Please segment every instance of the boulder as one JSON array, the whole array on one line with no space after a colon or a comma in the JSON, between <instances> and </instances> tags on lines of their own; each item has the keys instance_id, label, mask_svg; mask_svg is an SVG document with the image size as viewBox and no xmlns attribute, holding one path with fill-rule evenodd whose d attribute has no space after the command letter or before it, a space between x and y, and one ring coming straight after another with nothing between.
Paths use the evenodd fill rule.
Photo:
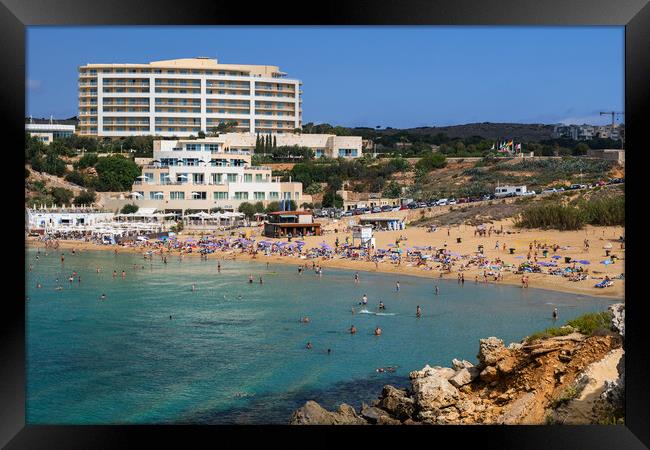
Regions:
<instances>
[{"instance_id":1,"label":"boulder","mask_svg":"<svg viewBox=\"0 0 650 450\"><path fill-rule=\"evenodd\" d=\"M428 411L441 409L452 405L456 403L459 397L459 392L441 373L434 370L427 370L428 366L421 371L410 372L413 397L415 403L416 409L420 411Z\"/></svg>"},{"instance_id":2,"label":"boulder","mask_svg":"<svg viewBox=\"0 0 650 450\"><path fill-rule=\"evenodd\" d=\"M489 366L484 369L484 370L480 372L480 379L485 382L488 383L496 382L498 378L498 374L497 369L493 366Z\"/></svg>"},{"instance_id":3,"label":"boulder","mask_svg":"<svg viewBox=\"0 0 650 450\"><path fill-rule=\"evenodd\" d=\"M502 340L495 337L488 337L490 338L480 339L480 348L477 356L479 361L482 366L490 366L496 364L497 362L508 354L508 350L506 349Z\"/></svg>"},{"instance_id":4,"label":"boulder","mask_svg":"<svg viewBox=\"0 0 650 450\"><path fill-rule=\"evenodd\" d=\"M473 364L468 361L464 360L453 359L452 362L452 368L457 371L461 370L465 368L469 368L473 367Z\"/></svg>"},{"instance_id":5,"label":"boulder","mask_svg":"<svg viewBox=\"0 0 650 450\"><path fill-rule=\"evenodd\" d=\"M502 359L498 361L496 366L499 372L506 374L510 374L514 369L516 365L517 359L512 356L507 356Z\"/></svg>"},{"instance_id":6,"label":"boulder","mask_svg":"<svg viewBox=\"0 0 650 450\"><path fill-rule=\"evenodd\" d=\"M415 409L414 400L407 396L406 390L398 389L387 384L384 388L380 399L376 406L386 411L391 415L400 420L405 420L413 416Z\"/></svg>"},{"instance_id":7,"label":"boulder","mask_svg":"<svg viewBox=\"0 0 650 450\"><path fill-rule=\"evenodd\" d=\"M358 416L351 406L344 404L341 405L338 412L331 412L324 409L316 401L307 401L304 406L296 410L293 414L290 420L290 424L295 425L357 425L366 424L369 422Z\"/></svg>"},{"instance_id":8,"label":"boulder","mask_svg":"<svg viewBox=\"0 0 650 450\"><path fill-rule=\"evenodd\" d=\"M361 408L360 415L370 423L373 424L378 424L380 417L384 416L388 416L388 413L377 407L369 406L364 403Z\"/></svg>"},{"instance_id":9,"label":"boulder","mask_svg":"<svg viewBox=\"0 0 650 450\"><path fill-rule=\"evenodd\" d=\"M464 400L457 403L456 407L462 417L464 417L475 412L476 408L476 406L472 401L466 400Z\"/></svg>"},{"instance_id":10,"label":"boulder","mask_svg":"<svg viewBox=\"0 0 650 450\"><path fill-rule=\"evenodd\" d=\"M381 415L383 416L380 416L377 422L378 425L400 425L403 423L398 420L390 417L386 415Z\"/></svg>"},{"instance_id":11,"label":"boulder","mask_svg":"<svg viewBox=\"0 0 650 450\"><path fill-rule=\"evenodd\" d=\"M455 374L455 370L448 368L444 368L439 366L431 367L427 364L422 370L418 371L413 371L408 374L411 380L422 377L435 376L439 376L446 379L450 378Z\"/></svg>"},{"instance_id":12,"label":"boulder","mask_svg":"<svg viewBox=\"0 0 650 450\"><path fill-rule=\"evenodd\" d=\"M615 330L624 338L625 330L625 304L621 303L609 305L609 310L612 314L612 325Z\"/></svg>"},{"instance_id":13,"label":"boulder","mask_svg":"<svg viewBox=\"0 0 650 450\"><path fill-rule=\"evenodd\" d=\"M474 367L469 368L463 368L457 372L453 377L449 379L449 382L457 388L459 388L470 383L479 376L479 370Z\"/></svg>"}]
</instances>

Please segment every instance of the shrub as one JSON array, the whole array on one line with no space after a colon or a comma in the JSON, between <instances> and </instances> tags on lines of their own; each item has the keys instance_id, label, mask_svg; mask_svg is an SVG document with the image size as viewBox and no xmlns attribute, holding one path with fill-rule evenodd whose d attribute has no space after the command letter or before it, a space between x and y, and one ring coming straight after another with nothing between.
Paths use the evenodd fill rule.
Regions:
<instances>
[{"instance_id":1,"label":"shrub","mask_svg":"<svg viewBox=\"0 0 650 450\"><path fill-rule=\"evenodd\" d=\"M577 230L582 228L585 223L584 215L577 208L555 204L547 204L543 205L532 206L524 210L516 220L515 226L523 228L534 228L566 230Z\"/></svg>"},{"instance_id":2,"label":"shrub","mask_svg":"<svg viewBox=\"0 0 650 450\"><path fill-rule=\"evenodd\" d=\"M418 161L415 166L417 170L418 169L429 171L438 168L442 168L447 165L446 158L443 154L439 153L432 153L425 156Z\"/></svg>"},{"instance_id":3,"label":"shrub","mask_svg":"<svg viewBox=\"0 0 650 450\"><path fill-rule=\"evenodd\" d=\"M600 330L611 330L611 314L607 311L602 312L585 314L566 323L568 325L574 327L581 333L587 335L591 335Z\"/></svg>"},{"instance_id":4,"label":"shrub","mask_svg":"<svg viewBox=\"0 0 650 450\"><path fill-rule=\"evenodd\" d=\"M89 205L95 202L96 198L96 194L94 190L84 190L78 195L74 199L74 204L77 205Z\"/></svg>"},{"instance_id":5,"label":"shrub","mask_svg":"<svg viewBox=\"0 0 650 450\"><path fill-rule=\"evenodd\" d=\"M133 204L127 204L123 206L120 212L123 214L129 214L137 212L139 208L137 205Z\"/></svg>"},{"instance_id":6,"label":"shrub","mask_svg":"<svg viewBox=\"0 0 650 450\"><path fill-rule=\"evenodd\" d=\"M305 189L305 193L311 195L317 194L321 192L322 192L322 187L320 183L312 183Z\"/></svg>"},{"instance_id":7,"label":"shrub","mask_svg":"<svg viewBox=\"0 0 650 450\"><path fill-rule=\"evenodd\" d=\"M587 223L594 225L612 226L617 225L625 226L625 200L623 196L618 197L598 199L590 201L584 205L584 209Z\"/></svg>"},{"instance_id":8,"label":"shrub","mask_svg":"<svg viewBox=\"0 0 650 450\"><path fill-rule=\"evenodd\" d=\"M98 161L98 157L96 153L88 153L83 156L73 165L75 169L82 169L90 167L94 167Z\"/></svg>"},{"instance_id":9,"label":"shrub","mask_svg":"<svg viewBox=\"0 0 650 450\"><path fill-rule=\"evenodd\" d=\"M69 204L74 195L72 191L64 188L59 187L51 188L50 194L57 205Z\"/></svg>"},{"instance_id":10,"label":"shrub","mask_svg":"<svg viewBox=\"0 0 650 450\"><path fill-rule=\"evenodd\" d=\"M241 203L238 209L239 212L244 213L247 218L251 219L257 211L256 210L255 205L252 204L248 202L245 202Z\"/></svg>"}]
</instances>

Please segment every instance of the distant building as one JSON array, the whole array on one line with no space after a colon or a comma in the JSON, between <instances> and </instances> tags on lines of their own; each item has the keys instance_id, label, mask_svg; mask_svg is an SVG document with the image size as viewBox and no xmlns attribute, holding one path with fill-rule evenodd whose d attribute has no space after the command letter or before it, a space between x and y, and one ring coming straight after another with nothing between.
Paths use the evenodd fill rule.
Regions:
<instances>
[{"instance_id":1,"label":"distant building","mask_svg":"<svg viewBox=\"0 0 650 450\"><path fill-rule=\"evenodd\" d=\"M596 138L611 139L616 140L620 139L620 131L618 126L612 128L611 125L602 126L590 125L586 124L580 125L565 125L559 124L554 127L552 135L553 138L567 138L575 140L590 140Z\"/></svg>"},{"instance_id":2,"label":"distant building","mask_svg":"<svg viewBox=\"0 0 650 450\"><path fill-rule=\"evenodd\" d=\"M157 61L141 64L120 63L88 64L79 67L79 131L81 135L114 137L151 135L188 137L229 122L237 122L236 131L249 132L289 132L302 127L301 80L287 78L278 66L234 64L223 64L207 56Z\"/></svg>"},{"instance_id":3,"label":"distant building","mask_svg":"<svg viewBox=\"0 0 650 450\"><path fill-rule=\"evenodd\" d=\"M57 121L53 119L27 119L25 126L25 131L30 135L35 137L47 145L49 145L54 139L67 137L74 134L76 121L74 120L69 120Z\"/></svg>"},{"instance_id":4,"label":"distant building","mask_svg":"<svg viewBox=\"0 0 650 450\"><path fill-rule=\"evenodd\" d=\"M73 207L68 208L54 207L48 208L42 205L33 205L33 208L26 208L26 224L29 231L34 232L44 233L72 227L92 225L102 222L107 222L113 219L115 214L91 208Z\"/></svg>"}]
</instances>

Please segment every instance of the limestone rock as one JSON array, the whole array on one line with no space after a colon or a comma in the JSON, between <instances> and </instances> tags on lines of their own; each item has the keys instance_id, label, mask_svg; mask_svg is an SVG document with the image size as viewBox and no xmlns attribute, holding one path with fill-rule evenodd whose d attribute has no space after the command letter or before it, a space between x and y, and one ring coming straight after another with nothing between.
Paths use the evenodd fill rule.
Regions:
<instances>
[{"instance_id":1,"label":"limestone rock","mask_svg":"<svg viewBox=\"0 0 650 450\"><path fill-rule=\"evenodd\" d=\"M367 424L368 422L357 415L353 408L349 405L343 404L339 407L339 412L331 412L324 409L316 402L311 400L306 402L304 406L296 410L293 414L290 420L290 424L295 425L343 425L347 424L354 425Z\"/></svg>"},{"instance_id":2,"label":"limestone rock","mask_svg":"<svg viewBox=\"0 0 650 450\"><path fill-rule=\"evenodd\" d=\"M458 371L453 377L449 379L449 382L457 388L459 388L470 383L479 376L479 370L474 367L469 368L464 368Z\"/></svg>"},{"instance_id":3,"label":"limestone rock","mask_svg":"<svg viewBox=\"0 0 650 450\"><path fill-rule=\"evenodd\" d=\"M451 378L455 373L454 369L448 368L444 368L439 366L431 367L427 364L422 370L418 371L413 371L409 373L409 377L411 380L424 377L435 376L439 376L445 379Z\"/></svg>"},{"instance_id":4,"label":"limestone rock","mask_svg":"<svg viewBox=\"0 0 650 450\"><path fill-rule=\"evenodd\" d=\"M474 366L471 362L464 360L453 359L452 362L452 367L456 372L465 368L470 368Z\"/></svg>"},{"instance_id":5,"label":"limestone rock","mask_svg":"<svg viewBox=\"0 0 650 450\"><path fill-rule=\"evenodd\" d=\"M526 415L530 410L534 403L535 395L531 392L524 395L509 405L495 421L499 424L518 424Z\"/></svg>"},{"instance_id":6,"label":"limestone rock","mask_svg":"<svg viewBox=\"0 0 650 450\"><path fill-rule=\"evenodd\" d=\"M498 378L498 374L497 369L493 366L489 366L484 369L484 370L480 372L480 379L485 382L488 383L496 382Z\"/></svg>"},{"instance_id":7,"label":"limestone rock","mask_svg":"<svg viewBox=\"0 0 650 450\"><path fill-rule=\"evenodd\" d=\"M386 415L381 415L383 416L379 416L377 423L379 425L400 425L403 423L398 420L390 417Z\"/></svg>"},{"instance_id":8,"label":"limestone rock","mask_svg":"<svg viewBox=\"0 0 650 450\"><path fill-rule=\"evenodd\" d=\"M405 420L414 415L415 409L414 400L407 396L406 390L398 389L392 386L388 385L383 389L381 398L376 406L386 411L391 415L400 420Z\"/></svg>"},{"instance_id":9,"label":"limestone rock","mask_svg":"<svg viewBox=\"0 0 650 450\"><path fill-rule=\"evenodd\" d=\"M495 364L507 354L507 350L504 345L502 340L495 337L488 337L490 338L480 339L480 348L477 356L481 365L486 366L490 366Z\"/></svg>"},{"instance_id":10,"label":"limestone rock","mask_svg":"<svg viewBox=\"0 0 650 450\"><path fill-rule=\"evenodd\" d=\"M372 424L378 424L380 417L384 416L388 416L388 413L377 407L370 406L363 404L360 413L362 417Z\"/></svg>"},{"instance_id":11,"label":"limestone rock","mask_svg":"<svg viewBox=\"0 0 650 450\"><path fill-rule=\"evenodd\" d=\"M615 330L624 338L625 332L625 304L621 303L609 305L609 311L613 314L612 321L612 325Z\"/></svg>"},{"instance_id":12,"label":"limestone rock","mask_svg":"<svg viewBox=\"0 0 650 450\"><path fill-rule=\"evenodd\" d=\"M422 371L411 372L412 396L415 401L416 409L420 411L430 411L444 408L452 405L457 402L459 395L458 390L440 373L426 366Z\"/></svg>"},{"instance_id":13,"label":"limestone rock","mask_svg":"<svg viewBox=\"0 0 650 450\"><path fill-rule=\"evenodd\" d=\"M506 356L498 362L496 366L499 372L503 373L504 374L509 374L514 370L516 363L516 358L515 358L511 356Z\"/></svg>"}]
</instances>

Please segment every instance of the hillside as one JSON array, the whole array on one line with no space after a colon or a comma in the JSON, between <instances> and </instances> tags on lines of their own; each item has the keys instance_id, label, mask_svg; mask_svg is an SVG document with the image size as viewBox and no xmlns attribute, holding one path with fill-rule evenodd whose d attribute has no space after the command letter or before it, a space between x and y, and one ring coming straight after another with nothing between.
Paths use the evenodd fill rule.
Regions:
<instances>
[{"instance_id":1,"label":"hillside","mask_svg":"<svg viewBox=\"0 0 650 450\"><path fill-rule=\"evenodd\" d=\"M464 139L474 136L480 136L485 139L497 140L498 139L513 139L517 141L530 142L539 142L545 140L552 139L553 125L535 124L503 123L497 123L483 122L451 126L435 127L423 127L404 129L392 129L372 130L376 133L382 135L392 135L404 132L415 135L436 135L442 133L453 139L458 138Z\"/></svg>"}]
</instances>

